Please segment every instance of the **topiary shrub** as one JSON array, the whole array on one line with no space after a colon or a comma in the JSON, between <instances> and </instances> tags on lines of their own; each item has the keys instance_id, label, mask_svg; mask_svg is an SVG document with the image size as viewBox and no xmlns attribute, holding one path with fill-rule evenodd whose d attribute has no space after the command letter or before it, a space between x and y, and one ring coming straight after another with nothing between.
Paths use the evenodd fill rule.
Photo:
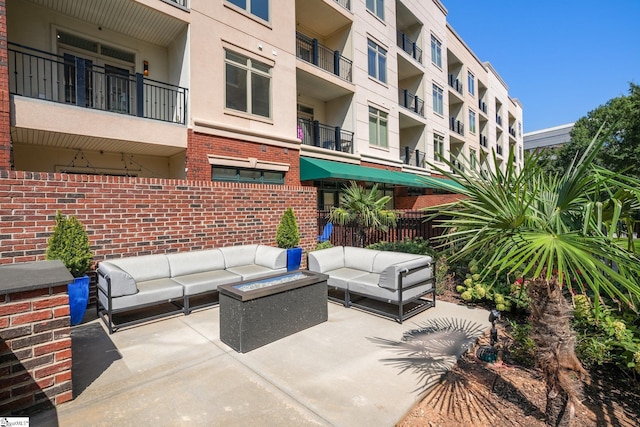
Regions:
<instances>
[{"instance_id":1,"label":"topiary shrub","mask_svg":"<svg viewBox=\"0 0 640 427\"><path fill-rule=\"evenodd\" d=\"M58 210L55 219L55 225L51 236L48 241L48 246L46 252L46 259L51 260L59 259L74 277L80 277L84 275L90 267L93 257L90 247L89 237L84 227L78 219L74 216L65 216Z\"/></svg>"},{"instance_id":2,"label":"topiary shrub","mask_svg":"<svg viewBox=\"0 0 640 427\"><path fill-rule=\"evenodd\" d=\"M297 247L300 240L298 227L294 213L292 208L289 206L282 216L276 232L276 242L278 247L286 249Z\"/></svg>"}]
</instances>

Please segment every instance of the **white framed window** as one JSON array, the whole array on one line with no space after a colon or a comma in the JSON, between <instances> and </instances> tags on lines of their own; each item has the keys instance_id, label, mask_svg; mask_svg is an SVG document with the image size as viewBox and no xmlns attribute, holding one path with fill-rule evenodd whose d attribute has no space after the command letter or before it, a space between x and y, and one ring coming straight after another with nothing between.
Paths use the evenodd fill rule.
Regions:
<instances>
[{"instance_id":1,"label":"white framed window","mask_svg":"<svg viewBox=\"0 0 640 427\"><path fill-rule=\"evenodd\" d=\"M380 19L384 21L384 0L366 0L366 6L369 11L370 11Z\"/></svg>"},{"instance_id":2,"label":"white framed window","mask_svg":"<svg viewBox=\"0 0 640 427\"><path fill-rule=\"evenodd\" d=\"M240 54L227 50L225 52L225 107L229 109L245 112L251 114L269 118L271 117L271 66Z\"/></svg>"},{"instance_id":3,"label":"white framed window","mask_svg":"<svg viewBox=\"0 0 640 427\"><path fill-rule=\"evenodd\" d=\"M476 112L470 109L469 110L469 131L472 133L476 133Z\"/></svg>"},{"instance_id":4,"label":"white framed window","mask_svg":"<svg viewBox=\"0 0 640 427\"><path fill-rule=\"evenodd\" d=\"M386 148L388 145L388 113L385 112L373 107L369 107L369 141L370 145L373 145Z\"/></svg>"},{"instance_id":5,"label":"white framed window","mask_svg":"<svg viewBox=\"0 0 640 427\"><path fill-rule=\"evenodd\" d=\"M373 77L382 82L386 83L387 79L386 72L386 55L387 51L383 48L374 42L368 39L368 72L369 76Z\"/></svg>"},{"instance_id":6,"label":"white framed window","mask_svg":"<svg viewBox=\"0 0 640 427\"><path fill-rule=\"evenodd\" d=\"M433 136L434 156L434 160L437 161L441 161L444 155L444 136L440 135L441 134L434 133Z\"/></svg>"},{"instance_id":7,"label":"white framed window","mask_svg":"<svg viewBox=\"0 0 640 427\"><path fill-rule=\"evenodd\" d=\"M253 15L266 21L269 21L269 4L270 0L227 0L228 2L237 6L245 10Z\"/></svg>"},{"instance_id":8,"label":"white framed window","mask_svg":"<svg viewBox=\"0 0 640 427\"><path fill-rule=\"evenodd\" d=\"M432 62L440 68L442 68L442 45L440 41L433 35L431 35L431 56Z\"/></svg>"},{"instance_id":9,"label":"white framed window","mask_svg":"<svg viewBox=\"0 0 640 427\"><path fill-rule=\"evenodd\" d=\"M469 71L468 74L468 92L473 96L475 96L475 78L474 74Z\"/></svg>"},{"instance_id":10,"label":"white framed window","mask_svg":"<svg viewBox=\"0 0 640 427\"><path fill-rule=\"evenodd\" d=\"M432 89L433 97L433 108L434 112L439 113L437 114L443 115L443 88L435 84L433 84L433 91Z\"/></svg>"}]
</instances>

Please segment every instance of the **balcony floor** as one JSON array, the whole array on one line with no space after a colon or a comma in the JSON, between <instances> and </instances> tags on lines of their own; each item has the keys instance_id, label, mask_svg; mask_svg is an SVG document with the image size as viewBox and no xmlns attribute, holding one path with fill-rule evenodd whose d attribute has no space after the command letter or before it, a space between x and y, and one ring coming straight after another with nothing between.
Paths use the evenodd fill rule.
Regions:
<instances>
[{"instance_id":1,"label":"balcony floor","mask_svg":"<svg viewBox=\"0 0 640 427\"><path fill-rule=\"evenodd\" d=\"M219 308L215 307L138 326L109 335L90 307L83 323L72 328L74 400L51 410L31 416L31 423L40 426L137 425L349 425L390 426L399 421L454 362L457 356L489 328L488 312L439 301L436 306L400 324L384 318L333 303L328 303L329 321L240 355L219 340ZM403 341L403 335L410 332L411 338Z\"/></svg>"}]
</instances>

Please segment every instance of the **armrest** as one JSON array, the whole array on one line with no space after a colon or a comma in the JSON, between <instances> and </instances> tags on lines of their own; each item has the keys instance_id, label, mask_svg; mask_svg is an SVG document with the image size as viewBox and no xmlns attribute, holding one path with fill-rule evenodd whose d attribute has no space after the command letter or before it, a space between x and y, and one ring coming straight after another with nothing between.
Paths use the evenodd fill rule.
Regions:
<instances>
[{"instance_id":1,"label":"armrest","mask_svg":"<svg viewBox=\"0 0 640 427\"><path fill-rule=\"evenodd\" d=\"M287 253L286 249L277 248L263 245L259 245L256 250L255 261L256 264L262 266L275 270L285 268L287 267Z\"/></svg>"},{"instance_id":2,"label":"armrest","mask_svg":"<svg viewBox=\"0 0 640 427\"><path fill-rule=\"evenodd\" d=\"M433 280L432 268L432 257L422 256L415 259L399 262L388 267L383 270L380 275L379 286L391 290L397 290L399 286L401 275L402 277L402 286L404 290L415 285L425 284Z\"/></svg>"},{"instance_id":3,"label":"armrest","mask_svg":"<svg viewBox=\"0 0 640 427\"><path fill-rule=\"evenodd\" d=\"M98 286L104 291L110 291L110 297L116 297L135 294L138 292L137 285L133 277L123 270L111 263L103 261L104 262L100 262L97 270L98 274Z\"/></svg>"}]
</instances>

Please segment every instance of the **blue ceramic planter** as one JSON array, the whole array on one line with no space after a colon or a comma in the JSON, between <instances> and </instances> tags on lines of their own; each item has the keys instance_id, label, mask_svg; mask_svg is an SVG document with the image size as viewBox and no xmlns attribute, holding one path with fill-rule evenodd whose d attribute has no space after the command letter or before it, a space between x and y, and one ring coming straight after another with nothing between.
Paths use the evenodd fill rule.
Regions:
<instances>
[{"instance_id":1,"label":"blue ceramic planter","mask_svg":"<svg viewBox=\"0 0 640 427\"><path fill-rule=\"evenodd\" d=\"M87 307L89 291L89 277L85 275L81 277L75 278L73 283L68 283L68 290L70 310L70 322L72 326L79 324L83 318Z\"/></svg>"},{"instance_id":2,"label":"blue ceramic planter","mask_svg":"<svg viewBox=\"0 0 640 427\"><path fill-rule=\"evenodd\" d=\"M297 247L295 248L291 248L287 249L287 271L291 271L298 270L300 267L302 256L302 247Z\"/></svg>"}]
</instances>

